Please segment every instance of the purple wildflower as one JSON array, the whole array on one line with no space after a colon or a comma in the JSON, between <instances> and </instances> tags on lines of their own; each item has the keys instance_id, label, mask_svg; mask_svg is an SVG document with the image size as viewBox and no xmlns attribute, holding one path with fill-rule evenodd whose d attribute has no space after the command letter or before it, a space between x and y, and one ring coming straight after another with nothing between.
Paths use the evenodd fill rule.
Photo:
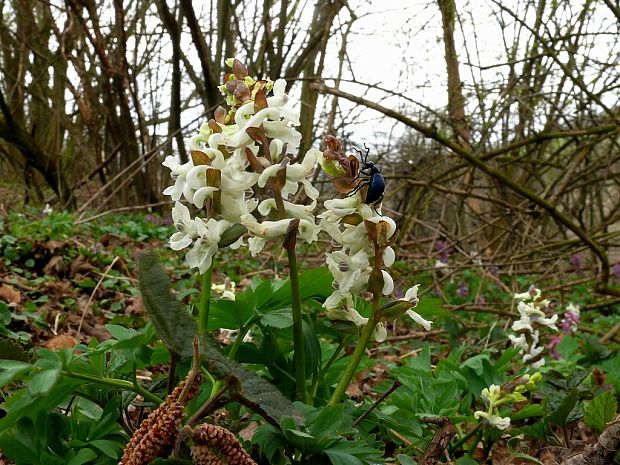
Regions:
<instances>
[{"instance_id":1,"label":"purple wildflower","mask_svg":"<svg viewBox=\"0 0 620 465\"><path fill-rule=\"evenodd\" d=\"M563 334L570 334L576 330L580 322L580 313L579 306L569 303L563 319L560 324Z\"/></svg>"},{"instance_id":2,"label":"purple wildflower","mask_svg":"<svg viewBox=\"0 0 620 465\"><path fill-rule=\"evenodd\" d=\"M468 297L469 293L469 288L467 282L463 281L461 281L457 290L457 295L462 298Z\"/></svg>"},{"instance_id":3,"label":"purple wildflower","mask_svg":"<svg viewBox=\"0 0 620 465\"><path fill-rule=\"evenodd\" d=\"M545 348L549 349L550 355L555 359L559 359L561 358L559 353L557 350L557 345L561 342L563 337L560 335L552 335L550 338L549 343L545 345Z\"/></svg>"},{"instance_id":4,"label":"purple wildflower","mask_svg":"<svg viewBox=\"0 0 620 465\"><path fill-rule=\"evenodd\" d=\"M571 255L571 256L569 261L575 273L580 274L582 271L582 260L580 256L576 254Z\"/></svg>"},{"instance_id":5,"label":"purple wildflower","mask_svg":"<svg viewBox=\"0 0 620 465\"><path fill-rule=\"evenodd\" d=\"M435 244L435 248L436 250L439 254L439 260L442 262L447 263L449 258L449 247L447 242L442 240L438 240Z\"/></svg>"},{"instance_id":6,"label":"purple wildflower","mask_svg":"<svg viewBox=\"0 0 620 465\"><path fill-rule=\"evenodd\" d=\"M614 281L619 282L620 282L620 262L618 262L614 264L611 270L611 275Z\"/></svg>"}]
</instances>

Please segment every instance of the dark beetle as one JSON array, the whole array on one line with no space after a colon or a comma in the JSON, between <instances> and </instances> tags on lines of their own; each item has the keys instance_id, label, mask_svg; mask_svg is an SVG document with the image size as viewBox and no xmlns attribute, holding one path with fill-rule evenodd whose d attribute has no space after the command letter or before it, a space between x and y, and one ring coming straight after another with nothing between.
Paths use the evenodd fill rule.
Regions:
<instances>
[{"instance_id":1,"label":"dark beetle","mask_svg":"<svg viewBox=\"0 0 620 465\"><path fill-rule=\"evenodd\" d=\"M365 186L367 187L366 197L364 201L366 204L374 206L376 212L376 206L380 204L384 197L385 185L385 180L381 173L381 170L371 162L368 161L368 157L370 149L364 144L366 151L365 155L362 155L362 152L356 148L354 148L360 156L362 165L356 178L365 178L358 183L355 189L348 194L348 196L353 195Z\"/></svg>"}]
</instances>

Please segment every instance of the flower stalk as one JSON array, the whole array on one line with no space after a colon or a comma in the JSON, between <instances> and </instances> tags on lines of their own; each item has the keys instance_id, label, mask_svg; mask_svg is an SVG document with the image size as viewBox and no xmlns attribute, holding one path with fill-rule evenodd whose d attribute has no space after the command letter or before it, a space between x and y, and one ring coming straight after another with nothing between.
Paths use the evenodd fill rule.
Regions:
<instances>
[{"instance_id":1,"label":"flower stalk","mask_svg":"<svg viewBox=\"0 0 620 465\"><path fill-rule=\"evenodd\" d=\"M209 313L210 302L212 283L212 277L213 261L202 277L202 283L201 296L198 311L199 311L198 318L198 334L206 334L207 332Z\"/></svg>"},{"instance_id":2,"label":"flower stalk","mask_svg":"<svg viewBox=\"0 0 620 465\"><path fill-rule=\"evenodd\" d=\"M296 400L306 402L305 350L303 336L303 320L302 313L297 260L296 253L296 240L297 230L299 226L299 219L291 221L285 237L283 245L286 250L289 264L289 277L291 285L291 299L293 326L294 358L296 394L295 396Z\"/></svg>"},{"instance_id":3,"label":"flower stalk","mask_svg":"<svg viewBox=\"0 0 620 465\"><path fill-rule=\"evenodd\" d=\"M330 399L328 405L335 405L341 402L344 395L353 377L369 343L373 335L375 328L380 321L377 317L381 295L376 293L373 298L373 302L372 313L365 326L364 326L357 344L344 373Z\"/></svg>"}]
</instances>

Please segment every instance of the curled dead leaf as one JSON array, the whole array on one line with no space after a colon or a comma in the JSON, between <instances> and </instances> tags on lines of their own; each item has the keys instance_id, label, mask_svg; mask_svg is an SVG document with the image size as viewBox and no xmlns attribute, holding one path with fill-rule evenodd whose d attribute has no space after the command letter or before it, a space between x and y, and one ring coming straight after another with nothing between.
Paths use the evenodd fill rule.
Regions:
<instances>
[{"instance_id":1,"label":"curled dead leaf","mask_svg":"<svg viewBox=\"0 0 620 465\"><path fill-rule=\"evenodd\" d=\"M78 341L72 336L64 334L59 335L55 336L47 341L44 345L44 347L50 350L58 350L75 347L77 345Z\"/></svg>"},{"instance_id":2,"label":"curled dead leaf","mask_svg":"<svg viewBox=\"0 0 620 465\"><path fill-rule=\"evenodd\" d=\"M57 275L62 272L64 268L64 264L62 256L56 255L55 254L43 268L43 272L47 275Z\"/></svg>"},{"instance_id":3,"label":"curled dead leaf","mask_svg":"<svg viewBox=\"0 0 620 465\"><path fill-rule=\"evenodd\" d=\"M10 285L6 284L0 284L0 299L4 301L9 304L19 304L21 301L21 293L14 287Z\"/></svg>"}]
</instances>

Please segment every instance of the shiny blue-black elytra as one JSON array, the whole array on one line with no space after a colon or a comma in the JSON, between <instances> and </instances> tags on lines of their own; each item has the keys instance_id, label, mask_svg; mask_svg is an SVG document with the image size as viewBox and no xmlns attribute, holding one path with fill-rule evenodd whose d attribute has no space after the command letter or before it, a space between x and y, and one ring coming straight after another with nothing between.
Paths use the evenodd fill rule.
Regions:
<instances>
[{"instance_id":1,"label":"shiny blue-black elytra","mask_svg":"<svg viewBox=\"0 0 620 465\"><path fill-rule=\"evenodd\" d=\"M381 170L373 163L368 161L368 157L370 149L364 144L364 148L366 149L366 153L363 155L359 149L355 148L354 149L360 156L362 165L358 173L357 178L365 178L347 195L349 196L353 195L365 186L368 186L364 203L375 207L380 204L384 197L385 185L385 180L381 173Z\"/></svg>"}]
</instances>

